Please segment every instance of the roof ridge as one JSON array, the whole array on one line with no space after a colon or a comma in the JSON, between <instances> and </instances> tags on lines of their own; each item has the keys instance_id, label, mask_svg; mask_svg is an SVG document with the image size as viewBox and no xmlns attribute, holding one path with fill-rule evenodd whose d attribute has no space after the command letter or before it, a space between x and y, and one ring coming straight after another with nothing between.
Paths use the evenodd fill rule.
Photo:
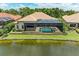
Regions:
<instances>
[{"instance_id":1,"label":"roof ridge","mask_svg":"<svg viewBox=\"0 0 79 59\"><path fill-rule=\"evenodd\" d=\"M49 19L47 20L55 18L53 17L52 17L42 12L35 12L31 14L26 16L19 20L17 21L37 21L39 19Z\"/></svg>"},{"instance_id":2,"label":"roof ridge","mask_svg":"<svg viewBox=\"0 0 79 59\"><path fill-rule=\"evenodd\" d=\"M36 18L32 15L28 15L30 16L34 19L36 20Z\"/></svg>"}]
</instances>

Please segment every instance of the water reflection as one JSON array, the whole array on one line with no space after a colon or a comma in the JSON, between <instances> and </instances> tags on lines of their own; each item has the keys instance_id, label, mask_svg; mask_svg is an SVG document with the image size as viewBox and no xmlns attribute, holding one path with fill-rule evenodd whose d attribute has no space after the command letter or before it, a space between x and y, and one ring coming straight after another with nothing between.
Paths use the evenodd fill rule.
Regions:
<instances>
[{"instance_id":1,"label":"water reflection","mask_svg":"<svg viewBox=\"0 0 79 59\"><path fill-rule=\"evenodd\" d=\"M44 46L38 45L0 45L0 55L5 56L3 55L10 56L54 56L52 55L58 56L58 55L60 56L63 55L61 56L66 55L79 55L79 46L66 45L62 46L56 46L52 45L48 46L42 45Z\"/></svg>"}]
</instances>

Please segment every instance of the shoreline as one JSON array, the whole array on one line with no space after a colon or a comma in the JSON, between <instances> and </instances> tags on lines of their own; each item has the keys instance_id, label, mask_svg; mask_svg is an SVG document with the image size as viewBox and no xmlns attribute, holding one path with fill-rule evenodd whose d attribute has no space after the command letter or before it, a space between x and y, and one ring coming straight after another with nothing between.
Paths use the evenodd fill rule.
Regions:
<instances>
[{"instance_id":1,"label":"shoreline","mask_svg":"<svg viewBox=\"0 0 79 59\"><path fill-rule=\"evenodd\" d=\"M5 39L7 40L0 40L0 44L7 45L17 44L26 45L68 45L66 44L74 45L78 45L79 47L79 41L77 40L59 40L57 39L58 40L52 39L41 39L43 40L39 39L29 39L31 40L27 39L21 39L23 40L19 39L18 40L16 39L11 39L13 40L9 39Z\"/></svg>"}]
</instances>

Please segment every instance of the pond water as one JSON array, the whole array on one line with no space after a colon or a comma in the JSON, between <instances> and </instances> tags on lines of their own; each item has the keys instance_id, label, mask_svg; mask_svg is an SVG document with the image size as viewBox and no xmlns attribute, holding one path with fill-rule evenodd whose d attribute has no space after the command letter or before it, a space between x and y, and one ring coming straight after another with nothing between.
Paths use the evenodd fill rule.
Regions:
<instances>
[{"instance_id":1,"label":"pond water","mask_svg":"<svg viewBox=\"0 0 79 59\"><path fill-rule=\"evenodd\" d=\"M0 55L3 56L79 56L79 46L65 45L61 46L57 46L55 45L56 46L52 45L47 46L45 45L0 45Z\"/></svg>"}]
</instances>

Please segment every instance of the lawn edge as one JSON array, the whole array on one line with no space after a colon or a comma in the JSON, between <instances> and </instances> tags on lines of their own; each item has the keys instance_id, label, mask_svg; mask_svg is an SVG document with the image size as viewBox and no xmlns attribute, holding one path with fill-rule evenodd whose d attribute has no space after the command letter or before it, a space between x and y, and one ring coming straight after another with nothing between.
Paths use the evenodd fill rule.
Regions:
<instances>
[{"instance_id":1,"label":"lawn edge","mask_svg":"<svg viewBox=\"0 0 79 59\"><path fill-rule=\"evenodd\" d=\"M37 40L38 39L31 40L33 39L29 40L30 39L24 40L26 39L22 40L12 40L6 39L8 40L0 40L0 46L1 44L6 45L13 45L17 44L26 45L68 45L66 44L75 45L79 45L79 41L73 40L49 40L51 39L45 40L46 39L40 40L41 39Z\"/></svg>"}]
</instances>

